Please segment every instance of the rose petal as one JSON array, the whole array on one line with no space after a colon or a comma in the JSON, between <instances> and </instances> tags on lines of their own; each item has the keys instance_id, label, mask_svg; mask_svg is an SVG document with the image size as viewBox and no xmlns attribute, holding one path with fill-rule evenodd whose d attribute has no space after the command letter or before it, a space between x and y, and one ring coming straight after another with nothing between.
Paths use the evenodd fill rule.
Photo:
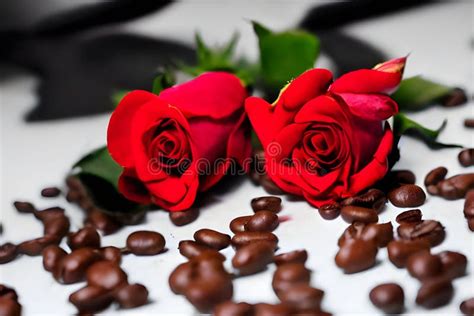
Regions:
<instances>
[{"instance_id":1,"label":"rose petal","mask_svg":"<svg viewBox=\"0 0 474 316\"><path fill-rule=\"evenodd\" d=\"M349 108L353 114L367 120L378 121L386 120L398 112L398 106L396 102L387 95L379 94L364 94L342 93L337 94L342 97Z\"/></svg>"},{"instance_id":2,"label":"rose petal","mask_svg":"<svg viewBox=\"0 0 474 316\"><path fill-rule=\"evenodd\" d=\"M267 146L272 139L274 134L271 125L273 114L272 107L269 103L262 99L257 97L248 97L245 101L245 109L250 121L253 128L256 133L258 138L263 146Z\"/></svg>"},{"instance_id":3,"label":"rose petal","mask_svg":"<svg viewBox=\"0 0 474 316\"><path fill-rule=\"evenodd\" d=\"M368 69L360 69L346 74L335 80L333 84L330 86L329 91L335 93L360 93L364 94L377 93L388 93L394 90L399 85L402 78L402 73L393 73Z\"/></svg>"},{"instance_id":4,"label":"rose petal","mask_svg":"<svg viewBox=\"0 0 474 316\"><path fill-rule=\"evenodd\" d=\"M147 189L141 181L137 178L135 170L131 168L125 168L122 173L119 179L118 184L118 188L121 193L128 199L132 201L136 202L140 204L150 204L151 200L150 195Z\"/></svg>"},{"instance_id":5,"label":"rose petal","mask_svg":"<svg viewBox=\"0 0 474 316\"><path fill-rule=\"evenodd\" d=\"M349 123L349 111L347 107L344 103L338 103L334 98L324 95L326 96L320 96L308 102L298 113L293 120L297 123L310 123L317 122L332 123L343 126Z\"/></svg>"}]
</instances>

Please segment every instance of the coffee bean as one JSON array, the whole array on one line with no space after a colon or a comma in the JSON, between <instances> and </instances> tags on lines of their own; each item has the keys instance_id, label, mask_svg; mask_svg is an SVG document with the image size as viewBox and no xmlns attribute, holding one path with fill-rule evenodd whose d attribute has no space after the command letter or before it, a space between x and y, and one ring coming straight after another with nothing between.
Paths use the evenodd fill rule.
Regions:
<instances>
[{"instance_id":1,"label":"coffee bean","mask_svg":"<svg viewBox=\"0 0 474 316\"><path fill-rule=\"evenodd\" d=\"M459 199L464 198L466 194L469 190L474 188L474 173L464 173L466 174L461 174L453 176L439 183L438 184L439 195L446 199L451 200Z\"/></svg>"},{"instance_id":2,"label":"coffee bean","mask_svg":"<svg viewBox=\"0 0 474 316\"><path fill-rule=\"evenodd\" d=\"M275 248L273 243L261 242L256 242L241 247L237 250L232 260L232 265L239 273L239 275L250 275L262 271L266 269L267 265L273 261L274 251Z\"/></svg>"},{"instance_id":3,"label":"coffee bean","mask_svg":"<svg viewBox=\"0 0 474 316\"><path fill-rule=\"evenodd\" d=\"M80 289L73 293L69 296L69 300L78 310L81 314L88 313L96 313L101 311L108 307L112 303L113 299L112 293L108 290L100 287L94 286L87 286Z\"/></svg>"},{"instance_id":4,"label":"coffee bean","mask_svg":"<svg viewBox=\"0 0 474 316\"><path fill-rule=\"evenodd\" d=\"M256 212L247 222L244 226L244 229L247 231L272 232L277 228L279 224L279 220L278 215L270 211L262 210Z\"/></svg>"},{"instance_id":5,"label":"coffee bean","mask_svg":"<svg viewBox=\"0 0 474 316\"><path fill-rule=\"evenodd\" d=\"M280 254L275 256L273 260L277 266L283 265L284 264L295 263L299 263L304 264L306 261L308 257L307 251L303 249L304 250L297 250L285 253Z\"/></svg>"},{"instance_id":6,"label":"coffee bean","mask_svg":"<svg viewBox=\"0 0 474 316\"><path fill-rule=\"evenodd\" d=\"M448 172L447 168L440 166L430 171L426 176L424 181L424 185L427 187L431 185L437 185L440 181L444 180Z\"/></svg>"},{"instance_id":7,"label":"coffee bean","mask_svg":"<svg viewBox=\"0 0 474 316\"><path fill-rule=\"evenodd\" d=\"M18 296L15 290L3 284L0 284L0 298L4 298L13 300L17 301L18 300Z\"/></svg>"},{"instance_id":8,"label":"coffee bean","mask_svg":"<svg viewBox=\"0 0 474 316\"><path fill-rule=\"evenodd\" d=\"M458 156L458 160L462 166L467 167L474 165L474 148L468 148L470 149L465 149L460 152Z\"/></svg>"},{"instance_id":9,"label":"coffee bean","mask_svg":"<svg viewBox=\"0 0 474 316\"><path fill-rule=\"evenodd\" d=\"M103 247L99 249L98 248L98 253L101 255L104 260L107 260L113 262L117 264L120 264L122 256L121 250L119 248L112 246L106 246L108 247Z\"/></svg>"},{"instance_id":10,"label":"coffee bean","mask_svg":"<svg viewBox=\"0 0 474 316\"><path fill-rule=\"evenodd\" d=\"M41 255L42 252L47 246L55 244L59 244L60 240L57 236L49 235L44 236L23 242L18 245L18 252L30 256L36 256Z\"/></svg>"},{"instance_id":11,"label":"coffee bean","mask_svg":"<svg viewBox=\"0 0 474 316\"><path fill-rule=\"evenodd\" d=\"M369 241L365 241L358 239L353 239L345 242L336 255L335 260L336 264L339 268L343 269L345 273L349 274L359 272L370 268L375 265L378 249L375 242Z\"/></svg>"},{"instance_id":12,"label":"coffee bean","mask_svg":"<svg viewBox=\"0 0 474 316\"><path fill-rule=\"evenodd\" d=\"M389 259L396 267L401 268L405 267L408 257L420 251L426 250L430 250L430 244L425 240L392 240L387 246L387 248Z\"/></svg>"},{"instance_id":13,"label":"coffee bean","mask_svg":"<svg viewBox=\"0 0 474 316\"><path fill-rule=\"evenodd\" d=\"M70 233L67 239L67 243L71 250L75 250L76 249L85 247L96 248L100 248L101 244L100 236L94 228L90 227L85 227L74 233Z\"/></svg>"},{"instance_id":14,"label":"coffee bean","mask_svg":"<svg viewBox=\"0 0 474 316\"><path fill-rule=\"evenodd\" d=\"M229 225L230 230L234 233L243 232L245 231L245 225L252 216L240 216L242 217L238 217L232 220Z\"/></svg>"},{"instance_id":15,"label":"coffee bean","mask_svg":"<svg viewBox=\"0 0 474 316\"><path fill-rule=\"evenodd\" d=\"M272 233L268 232L239 232L234 235L231 240L231 243L234 248L238 248L245 245L259 241L269 242L275 245L275 249L278 243L278 239L277 236Z\"/></svg>"},{"instance_id":16,"label":"coffee bean","mask_svg":"<svg viewBox=\"0 0 474 316\"><path fill-rule=\"evenodd\" d=\"M278 267L274 273L272 281L272 287L279 298L281 293L286 291L293 286L300 284L309 284L311 277L311 271L306 268L304 264L298 263L288 263L282 265Z\"/></svg>"},{"instance_id":17,"label":"coffee bean","mask_svg":"<svg viewBox=\"0 0 474 316\"><path fill-rule=\"evenodd\" d=\"M472 231L474 232L474 217L469 218L467 219L468 223L468 228Z\"/></svg>"},{"instance_id":18,"label":"coffee bean","mask_svg":"<svg viewBox=\"0 0 474 316\"><path fill-rule=\"evenodd\" d=\"M44 229L44 235L47 235L56 236L61 239L62 239L62 237L66 236L69 231L70 226L70 222L68 218L65 216L60 216L56 217L51 217L43 221Z\"/></svg>"},{"instance_id":19,"label":"coffee bean","mask_svg":"<svg viewBox=\"0 0 474 316\"><path fill-rule=\"evenodd\" d=\"M412 171L408 170L394 170L389 173L389 177L391 177L396 183L401 184L415 184L416 180L415 174Z\"/></svg>"},{"instance_id":20,"label":"coffee bean","mask_svg":"<svg viewBox=\"0 0 474 316\"><path fill-rule=\"evenodd\" d=\"M349 223L358 222L369 223L378 221L378 217L377 212L373 209L349 205L351 206L343 206L341 210L341 216L343 220Z\"/></svg>"},{"instance_id":21,"label":"coffee bean","mask_svg":"<svg viewBox=\"0 0 474 316\"><path fill-rule=\"evenodd\" d=\"M441 260L442 266L443 274L447 277L452 279L464 276L466 274L467 266L467 257L459 252L447 251L443 251L436 256Z\"/></svg>"},{"instance_id":22,"label":"coffee bean","mask_svg":"<svg viewBox=\"0 0 474 316\"><path fill-rule=\"evenodd\" d=\"M422 217L422 213L420 209L414 209L412 210L408 210L401 213L397 215L396 220L396 222L400 224L405 223L416 223L421 222Z\"/></svg>"},{"instance_id":23,"label":"coffee bean","mask_svg":"<svg viewBox=\"0 0 474 316\"><path fill-rule=\"evenodd\" d=\"M33 213L37 210L36 209L33 204L29 202L19 201L15 201L13 204L16 210L20 213Z\"/></svg>"},{"instance_id":24,"label":"coffee bean","mask_svg":"<svg viewBox=\"0 0 474 316\"><path fill-rule=\"evenodd\" d=\"M129 284L131 285L126 285L118 290L118 291L115 295L115 299L119 304L121 308L133 308L144 305L148 302L148 295L149 293L146 287L141 284Z\"/></svg>"},{"instance_id":25,"label":"coffee bean","mask_svg":"<svg viewBox=\"0 0 474 316\"><path fill-rule=\"evenodd\" d=\"M390 221L386 223L376 224L372 223L365 225L365 226L361 233L361 239L367 241L371 241L375 242L376 246L380 248L386 247L389 242L393 240L393 227Z\"/></svg>"},{"instance_id":26,"label":"coffee bean","mask_svg":"<svg viewBox=\"0 0 474 316\"><path fill-rule=\"evenodd\" d=\"M12 261L13 260L17 257L18 253L18 247L15 245L11 243L6 243L0 246L0 264L5 264Z\"/></svg>"},{"instance_id":27,"label":"coffee bean","mask_svg":"<svg viewBox=\"0 0 474 316\"><path fill-rule=\"evenodd\" d=\"M86 278L88 285L101 287L106 289L111 290L118 288L127 284L127 274L122 270L118 264L112 262L107 260L103 260L95 263L88 267L86 274Z\"/></svg>"},{"instance_id":28,"label":"coffee bean","mask_svg":"<svg viewBox=\"0 0 474 316\"><path fill-rule=\"evenodd\" d=\"M204 279L204 278L191 282L185 290L185 295L188 301L201 313L209 313L216 306L221 303L229 300L232 298L233 292L232 280L227 276L214 276Z\"/></svg>"},{"instance_id":29,"label":"coffee bean","mask_svg":"<svg viewBox=\"0 0 474 316\"><path fill-rule=\"evenodd\" d=\"M465 218L469 219L474 217L474 190L469 190L466 195L464 204L463 211Z\"/></svg>"},{"instance_id":30,"label":"coffee bean","mask_svg":"<svg viewBox=\"0 0 474 316\"><path fill-rule=\"evenodd\" d=\"M44 222L54 219L52 218L64 217L65 215L65 211L63 208L59 207L52 207L40 211L36 211L34 212L34 216L39 220L43 222Z\"/></svg>"},{"instance_id":31,"label":"coffee bean","mask_svg":"<svg viewBox=\"0 0 474 316\"><path fill-rule=\"evenodd\" d=\"M465 315L471 316L474 315L474 297L470 298L465 300L461 303L459 308L461 312Z\"/></svg>"},{"instance_id":32,"label":"coffee bean","mask_svg":"<svg viewBox=\"0 0 474 316\"><path fill-rule=\"evenodd\" d=\"M122 226L120 223L116 222L113 218L108 215L97 209L94 208L88 212L84 224L86 226L90 226L100 231L105 235L109 235L114 233L119 230Z\"/></svg>"},{"instance_id":33,"label":"coffee bean","mask_svg":"<svg viewBox=\"0 0 474 316\"><path fill-rule=\"evenodd\" d=\"M424 250L416 253L412 255L407 259L406 266L408 271L411 276L418 279L422 281L427 279L441 274L443 268L442 263L439 257L431 254L428 250Z\"/></svg>"},{"instance_id":34,"label":"coffee bean","mask_svg":"<svg viewBox=\"0 0 474 316\"><path fill-rule=\"evenodd\" d=\"M243 302L238 303L231 301L227 301L220 304L214 309L213 314L215 316L254 316L254 310L253 306L247 303Z\"/></svg>"},{"instance_id":35,"label":"coffee bean","mask_svg":"<svg viewBox=\"0 0 474 316\"><path fill-rule=\"evenodd\" d=\"M59 196L61 192L59 188L55 187L48 187L43 189L42 188L41 195L44 197L55 197Z\"/></svg>"},{"instance_id":36,"label":"coffee bean","mask_svg":"<svg viewBox=\"0 0 474 316\"><path fill-rule=\"evenodd\" d=\"M474 118L466 118L464 121L464 126L468 128L474 128Z\"/></svg>"},{"instance_id":37,"label":"coffee bean","mask_svg":"<svg viewBox=\"0 0 474 316\"><path fill-rule=\"evenodd\" d=\"M385 314L399 314L403 313L404 309L404 291L398 284L394 283L385 283L377 286L372 289L369 294L370 301L378 308L382 310Z\"/></svg>"},{"instance_id":38,"label":"coffee bean","mask_svg":"<svg viewBox=\"0 0 474 316\"><path fill-rule=\"evenodd\" d=\"M56 245L49 245L42 251L43 261L43 266L46 271L52 272L58 264L61 259L67 255L66 251L63 250L63 249Z\"/></svg>"},{"instance_id":39,"label":"coffee bean","mask_svg":"<svg viewBox=\"0 0 474 316\"><path fill-rule=\"evenodd\" d=\"M299 311L309 311L320 310L320 306L324 295L324 291L312 287L306 284L299 284L290 288L286 291L281 293L280 298L283 303Z\"/></svg>"},{"instance_id":40,"label":"coffee bean","mask_svg":"<svg viewBox=\"0 0 474 316\"><path fill-rule=\"evenodd\" d=\"M183 211L173 212L169 212L169 217L172 223L176 226L183 226L189 224L193 222L198 218L199 214L200 213L198 208L190 208L190 209Z\"/></svg>"},{"instance_id":41,"label":"coffee bean","mask_svg":"<svg viewBox=\"0 0 474 316\"><path fill-rule=\"evenodd\" d=\"M340 203L344 206L350 205L374 209L378 212L383 208L387 200L385 194L381 190L375 189L369 189L367 192L357 196L347 198Z\"/></svg>"},{"instance_id":42,"label":"coffee bean","mask_svg":"<svg viewBox=\"0 0 474 316\"><path fill-rule=\"evenodd\" d=\"M413 184L407 184L392 190L389 192L388 197L392 204L398 207L415 207L423 205L426 199L426 195L421 187Z\"/></svg>"},{"instance_id":43,"label":"coffee bean","mask_svg":"<svg viewBox=\"0 0 474 316\"><path fill-rule=\"evenodd\" d=\"M188 286L192 280L193 274L193 262L186 262L177 266L170 275L168 281L170 288L174 294L183 294L185 290Z\"/></svg>"},{"instance_id":44,"label":"coffee bean","mask_svg":"<svg viewBox=\"0 0 474 316\"><path fill-rule=\"evenodd\" d=\"M338 217L340 213L341 209L341 207L339 203L326 203L328 204L323 204L318 210L321 217L327 220L332 220Z\"/></svg>"},{"instance_id":45,"label":"coffee bean","mask_svg":"<svg viewBox=\"0 0 474 316\"><path fill-rule=\"evenodd\" d=\"M451 300L454 294L454 289L451 282L450 278L440 277L431 278L423 282L417 294L416 301L417 304L429 309L440 307L448 304Z\"/></svg>"},{"instance_id":46,"label":"coffee bean","mask_svg":"<svg viewBox=\"0 0 474 316\"><path fill-rule=\"evenodd\" d=\"M136 255L143 256L154 255L158 254L163 251L166 243L164 237L160 233L152 231L136 231L128 236L126 242L126 246L130 252Z\"/></svg>"},{"instance_id":47,"label":"coffee bean","mask_svg":"<svg viewBox=\"0 0 474 316\"><path fill-rule=\"evenodd\" d=\"M447 107L453 107L461 105L467 102L467 98L466 94L464 90L460 88L454 88L449 94L443 97L442 97L440 101L442 106Z\"/></svg>"},{"instance_id":48,"label":"coffee bean","mask_svg":"<svg viewBox=\"0 0 474 316\"><path fill-rule=\"evenodd\" d=\"M71 252L71 253L61 259L53 271L53 275L56 280L60 283L67 284L75 283L84 280L85 278L87 268L96 262L102 259L95 249L89 248L81 248Z\"/></svg>"},{"instance_id":49,"label":"coffee bean","mask_svg":"<svg viewBox=\"0 0 474 316\"><path fill-rule=\"evenodd\" d=\"M251 201L251 206L255 213L256 212L261 210L265 210L277 213L280 212L281 208L281 204L282 202L281 198L273 196L262 196L264 197L253 198Z\"/></svg>"},{"instance_id":50,"label":"coffee bean","mask_svg":"<svg viewBox=\"0 0 474 316\"><path fill-rule=\"evenodd\" d=\"M4 316L20 316L22 308L20 304L15 300L10 299L1 297L0 300L0 315Z\"/></svg>"},{"instance_id":51,"label":"coffee bean","mask_svg":"<svg viewBox=\"0 0 474 316\"><path fill-rule=\"evenodd\" d=\"M180 254L189 259L193 258L202 254L206 252L213 252L217 254L215 255L221 255L223 258L223 255L222 255L214 249L209 247L210 246L203 245L191 240L183 240L179 242L179 246L178 247Z\"/></svg>"},{"instance_id":52,"label":"coffee bean","mask_svg":"<svg viewBox=\"0 0 474 316\"><path fill-rule=\"evenodd\" d=\"M366 226L366 224L361 222L354 222L345 229L345 230L338 240L338 246L341 247L345 244L345 242L350 240L357 239L361 239L362 233L364 229Z\"/></svg>"},{"instance_id":53,"label":"coffee bean","mask_svg":"<svg viewBox=\"0 0 474 316\"><path fill-rule=\"evenodd\" d=\"M261 174L259 178L260 185L261 185L268 194L277 195L281 195L285 193L273 182L267 174Z\"/></svg>"},{"instance_id":54,"label":"coffee bean","mask_svg":"<svg viewBox=\"0 0 474 316\"><path fill-rule=\"evenodd\" d=\"M259 303L254 306L254 316L288 316L292 315L293 310L288 305L280 303L281 304L275 304Z\"/></svg>"},{"instance_id":55,"label":"coffee bean","mask_svg":"<svg viewBox=\"0 0 474 316\"><path fill-rule=\"evenodd\" d=\"M399 226L398 231L399 236L403 239L416 240L420 240L420 239L428 241L431 247L434 247L442 243L445 237L445 230L441 223L437 221L433 220L423 220L422 222L416 223L403 224Z\"/></svg>"},{"instance_id":56,"label":"coffee bean","mask_svg":"<svg viewBox=\"0 0 474 316\"><path fill-rule=\"evenodd\" d=\"M217 231L209 229L202 229L194 232L194 239L199 243L210 247L214 249L220 250L225 248L229 246L231 239L229 235L221 233Z\"/></svg>"}]
</instances>

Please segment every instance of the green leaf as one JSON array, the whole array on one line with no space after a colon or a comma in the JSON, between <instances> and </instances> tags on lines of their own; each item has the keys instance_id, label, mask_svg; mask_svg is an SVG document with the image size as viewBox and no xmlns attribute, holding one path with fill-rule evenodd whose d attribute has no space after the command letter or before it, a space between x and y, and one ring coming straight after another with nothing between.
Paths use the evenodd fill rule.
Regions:
<instances>
[{"instance_id":1,"label":"green leaf","mask_svg":"<svg viewBox=\"0 0 474 316\"><path fill-rule=\"evenodd\" d=\"M172 86L176 83L175 77L173 73L170 69L166 68L166 69L159 71L157 75L155 77L153 81L152 93L156 94L157 95L163 90Z\"/></svg>"},{"instance_id":2,"label":"green leaf","mask_svg":"<svg viewBox=\"0 0 474 316\"><path fill-rule=\"evenodd\" d=\"M447 120L444 120L440 127L435 130L429 129L409 118L405 114L400 113L396 115L395 114L394 119L393 128L395 136L395 143L398 144L398 139L403 135L411 136L421 140L431 148L435 149L457 147L462 147L461 145L455 144L447 144L438 142L437 139L442 130L444 129L447 123Z\"/></svg>"},{"instance_id":3,"label":"green leaf","mask_svg":"<svg viewBox=\"0 0 474 316\"><path fill-rule=\"evenodd\" d=\"M453 87L449 87L423 78L419 76L403 79L398 89L391 97L398 103L400 110L415 111L423 109L440 101L440 99L448 95L453 89Z\"/></svg>"},{"instance_id":4,"label":"green leaf","mask_svg":"<svg viewBox=\"0 0 474 316\"><path fill-rule=\"evenodd\" d=\"M271 32L266 28L260 24L253 22L254 29L257 35L259 42L261 69L264 83L272 89L280 89L292 79L296 77L305 71L313 67L319 54L320 46L318 38L314 35L304 31L294 30L278 33Z\"/></svg>"},{"instance_id":5,"label":"green leaf","mask_svg":"<svg viewBox=\"0 0 474 316\"><path fill-rule=\"evenodd\" d=\"M127 90L119 90L115 92L114 92L111 97L114 107L114 108L118 105L125 95L129 93L131 91Z\"/></svg>"}]
</instances>

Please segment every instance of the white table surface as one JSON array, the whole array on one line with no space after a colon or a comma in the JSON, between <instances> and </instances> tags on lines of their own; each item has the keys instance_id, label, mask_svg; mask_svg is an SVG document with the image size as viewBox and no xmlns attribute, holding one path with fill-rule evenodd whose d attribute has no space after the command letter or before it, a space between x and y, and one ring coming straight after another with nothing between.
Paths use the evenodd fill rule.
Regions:
<instances>
[{"instance_id":1,"label":"white table surface","mask_svg":"<svg viewBox=\"0 0 474 316\"><path fill-rule=\"evenodd\" d=\"M81 227L83 213L63 199L49 200L39 197L39 190L45 186L61 184L72 163L89 150L104 144L108 115L99 115L76 119L26 124L22 118L35 104L37 79L25 72L0 83L1 123L1 163L0 212L4 230L0 243L8 241L17 242L42 235L42 225L31 216L16 213L11 205L15 199L30 200L40 208L56 205L64 206L72 222L72 231ZM447 230L446 241L433 249L434 253L445 250L461 251L469 257L469 275L454 281L455 293L452 303L444 307L429 311L415 305L414 301L419 283L408 275L407 270L395 268L388 260L386 249L380 249L378 256L379 264L370 270L348 276L334 265L334 256L337 251L337 239L347 225L342 219L327 222L319 216L316 210L304 202L295 202L284 199L284 210L279 214L291 216L291 220L282 224L275 232L279 236L281 253L305 247L310 254L307 266L313 270L312 285L325 290L323 308L337 315L379 313L368 300L368 293L374 285L384 282L397 282L405 289L407 313L420 314L459 314L458 304L464 299L474 295L473 271L474 267L474 234L468 230L462 212L463 200L447 201L437 197L429 197L421 208L426 219L434 218L440 220ZM463 86L472 93L474 68L471 43L473 35L473 4L469 1L453 1L440 4L348 26L346 30L383 48L392 58L411 53L406 70L406 76L421 74L448 84ZM137 226L126 227L117 233L102 239L103 245L123 245L128 234L139 229L157 230L165 236L170 252L152 257L124 256L122 266L129 275L130 282L140 282L148 287L152 303L140 308L119 312L124 315L158 315L175 314L190 315L195 313L193 307L181 296L174 295L168 287L167 278L174 267L185 260L176 250L179 240L191 239L194 231L206 227L229 233L228 223L235 217L251 213L249 199L266 193L245 179L224 193L215 197L216 201L203 210L198 220L188 226L177 228L169 222L167 214L161 211L149 213L145 223ZM125 25L125 29L153 36L176 38L188 43L192 42L196 26L209 42L223 42L236 29L242 34L237 51L254 59L257 53L256 40L247 19L255 19L275 29L289 28L299 21L313 2L308 1L239 1L238 5L227 1L188 1L172 5L162 11ZM60 315L75 314L75 308L67 302L68 295L84 284L60 285L42 268L41 257L23 257L0 267L0 282L14 287L18 292L25 315ZM400 144L402 157L395 168L413 170L417 177L417 184L421 185L427 172L438 165L446 165L451 175L462 172L474 172L473 166L467 169L460 166L457 160L458 149L429 150L423 143L403 137ZM449 125L440 137L440 141L460 143L473 148L473 133L462 126L463 118L474 116L472 103L452 109L436 107L410 116L429 127L438 127L445 117ZM235 301L276 303L277 299L271 288L271 279L274 269L273 265L266 272L234 281ZM403 210L389 204L379 218L381 222L392 220ZM115 307L110 307L103 314L117 314ZM222 252L230 258L234 251L229 248Z\"/></svg>"}]
</instances>

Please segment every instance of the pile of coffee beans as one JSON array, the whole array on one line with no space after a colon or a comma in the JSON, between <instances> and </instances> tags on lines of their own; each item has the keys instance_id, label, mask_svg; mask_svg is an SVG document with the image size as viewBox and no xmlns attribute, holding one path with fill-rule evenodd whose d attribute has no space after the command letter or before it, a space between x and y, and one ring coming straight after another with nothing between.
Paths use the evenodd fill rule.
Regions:
<instances>
[{"instance_id":1,"label":"pile of coffee beans","mask_svg":"<svg viewBox=\"0 0 474 316\"><path fill-rule=\"evenodd\" d=\"M456 175L446 179L447 171L446 167L437 167L428 173L425 178L425 185L427 189L428 193L442 197L448 200L454 200L464 198L469 190L474 189L474 173L465 173Z\"/></svg>"},{"instance_id":2,"label":"pile of coffee beans","mask_svg":"<svg viewBox=\"0 0 474 316\"><path fill-rule=\"evenodd\" d=\"M18 295L14 289L0 283L0 315L11 316L21 316L22 307L18 300Z\"/></svg>"}]
</instances>

